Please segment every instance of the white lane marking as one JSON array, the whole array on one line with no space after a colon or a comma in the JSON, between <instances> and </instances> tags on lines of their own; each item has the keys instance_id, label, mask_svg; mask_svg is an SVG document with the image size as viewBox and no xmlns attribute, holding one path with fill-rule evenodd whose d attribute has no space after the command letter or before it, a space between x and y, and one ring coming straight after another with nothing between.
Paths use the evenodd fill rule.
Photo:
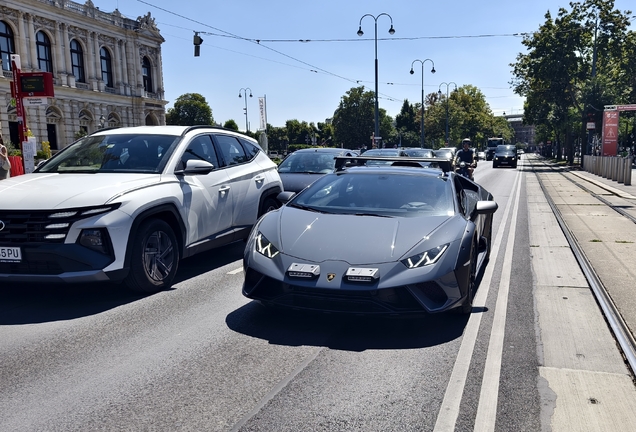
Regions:
<instances>
[{"instance_id":1,"label":"white lane marking","mask_svg":"<svg viewBox=\"0 0 636 432\"><path fill-rule=\"evenodd\" d=\"M234 275L242 272L243 270L243 268L241 267L239 268L238 268L234 270L227 272L227 274L232 275Z\"/></svg>"},{"instance_id":2,"label":"white lane marking","mask_svg":"<svg viewBox=\"0 0 636 432\"><path fill-rule=\"evenodd\" d=\"M460 404L470 364L483 313L473 313L469 318L460 347L436 422L434 432L453 432L459 413ZM513 197L511 196L506 206L500 227L493 243L490 259L483 276L473 303L474 307L484 307L488 294L494 269L504 234L508 232L504 229L512 206ZM512 189L514 192L516 183L520 184L520 170L516 175Z\"/></svg>"},{"instance_id":3,"label":"white lane marking","mask_svg":"<svg viewBox=\"0 0 636 432\"><path fill-rule=\"evenodd\" d=\"M489 343L483 377L480 396L474 428L475 431L494 431L495 429L503 347L505 332L508 298L512 265L512 260L516 231L516 226L520 197L520 188L521 182L519 182L504 258L501 277Z\"/></svg>"}]
</instances>

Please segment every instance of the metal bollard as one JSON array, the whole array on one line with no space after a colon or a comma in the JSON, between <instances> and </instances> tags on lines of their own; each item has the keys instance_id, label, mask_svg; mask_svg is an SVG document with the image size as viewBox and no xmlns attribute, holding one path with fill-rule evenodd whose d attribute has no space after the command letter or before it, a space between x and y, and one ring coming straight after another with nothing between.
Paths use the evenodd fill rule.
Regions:
<instances>
[{"instance_id":1,"label":"metal bollard","mask_svg":"<svg viewBox=\"0 0 636 432\"><path fill-rule=\"evenodd\" d=\"M623 183L624 181L625 170L624 168L625 164L624 163L625 159L624 158L620 158L617 162L618 162L617 166L617 170L616 181L619 183Z\"/></svg>"},{"instance_id":2,"label":"metal bollard","mask_svg":"<svg viewBox=\"0 0 636 432\"><path fill-rule=\"evenodd\" d=\"M624 184L626 186L631 186L632 168L632 164L633 156L630 156L626 158L626 166Z\"/></svg>"}]
</instances>

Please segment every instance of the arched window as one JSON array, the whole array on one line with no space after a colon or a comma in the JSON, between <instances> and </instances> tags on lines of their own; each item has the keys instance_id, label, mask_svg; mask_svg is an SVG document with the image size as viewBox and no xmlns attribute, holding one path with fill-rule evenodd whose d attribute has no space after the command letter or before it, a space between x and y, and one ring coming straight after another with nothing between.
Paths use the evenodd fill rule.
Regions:
<instances>
[{"instance_id":1,"label":"arched window","mask_svg":"<svg viewBox=\"0 0 636 432\"><path fill-rule=\"evenodd\" d=\"M36 41L38 61L38 66L41 71L53 73L52 64L51 45L49 37L43 32L39 31L36 36Z\"/></svg>"},{"instance_id":2,"label":"arched window","mask_svg":"<svg viewBox=\"0 0 636 432\"><path fill-rule=\"evenodd\" d=\"M72 68L73 74L77 82L85 83L85 74L83 54L83 50L80 44L77 40L72 40L70 44L70 48Z\"/></svg>"},{"instance_id":3,"label":"arched window","mask_svg":"<svg viewBox=\"0 0 636 432\"><path fill-rule=\"evenodd\" d=\"M14 37L11 28L4 22L0 20L0 59L2 62L2 69L7 71L11 70L11 60L10 55L15 53Z\"/></svg>"},{"instance_id":4,"label":"arched window","mask_svg":"<svg viewBox=\"0 0 636 432\"><path fill-rule=\"evenodd\" d=\"M143 57L142 64L142 70L144 90L147 92L153 92L152 79L151 65L149 60L147 57Z\"/></svg>"},{"instance_id":5,"label":"arched window","mask_svg":"<svg viewBox=\"0 0 636 432\"><path fill-rule=\"evenodd\" d=\"M100 50L100 59L101 67L102 79L107 87L114 87L113 81L111 56L109 51L105 48L103 46Z\"/></svg>"}]
</instances>

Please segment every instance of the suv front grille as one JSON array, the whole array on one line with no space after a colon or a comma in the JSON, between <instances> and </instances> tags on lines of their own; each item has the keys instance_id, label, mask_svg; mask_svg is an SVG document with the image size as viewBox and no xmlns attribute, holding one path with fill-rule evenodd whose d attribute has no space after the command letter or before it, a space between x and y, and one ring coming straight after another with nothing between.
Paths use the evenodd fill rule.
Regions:
<instances>
[{"instance_id":1,"label":"suv front grille","mask_svg":"<svg viewBox=\"0 0 636 432\"><path fill-rule=\"evenodd\" d=\"M56 244L64 243L67 234L73 224L79 220L113 210L120 205L105 205L107 206L49 210L0 210L0 244L7 245L23 245Z\"/></svg>"}]
</instances>

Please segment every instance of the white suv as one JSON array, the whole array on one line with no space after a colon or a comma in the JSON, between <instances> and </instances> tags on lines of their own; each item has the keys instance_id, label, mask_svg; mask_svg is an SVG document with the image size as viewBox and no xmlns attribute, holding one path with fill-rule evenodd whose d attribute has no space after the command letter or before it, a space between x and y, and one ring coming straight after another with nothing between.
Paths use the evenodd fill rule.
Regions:
<instances>
[{"instance_id":1,"label":"white suv","mask_svg":"<svg viewBox=\"0 0 636 432\"><path fill-rule=\"evenodd\" d=\"M200 252L246 238L259 216L279 206L276 196L283 190L276 166L253 139L229 130L207 126L144 126L101 130L74 143L37 168L34 173L15 177L0 182L0 281L59 282L124 281L133 291L154 292L170 286L177 271L179 260Z\"/></svg>"}]
</instances>

